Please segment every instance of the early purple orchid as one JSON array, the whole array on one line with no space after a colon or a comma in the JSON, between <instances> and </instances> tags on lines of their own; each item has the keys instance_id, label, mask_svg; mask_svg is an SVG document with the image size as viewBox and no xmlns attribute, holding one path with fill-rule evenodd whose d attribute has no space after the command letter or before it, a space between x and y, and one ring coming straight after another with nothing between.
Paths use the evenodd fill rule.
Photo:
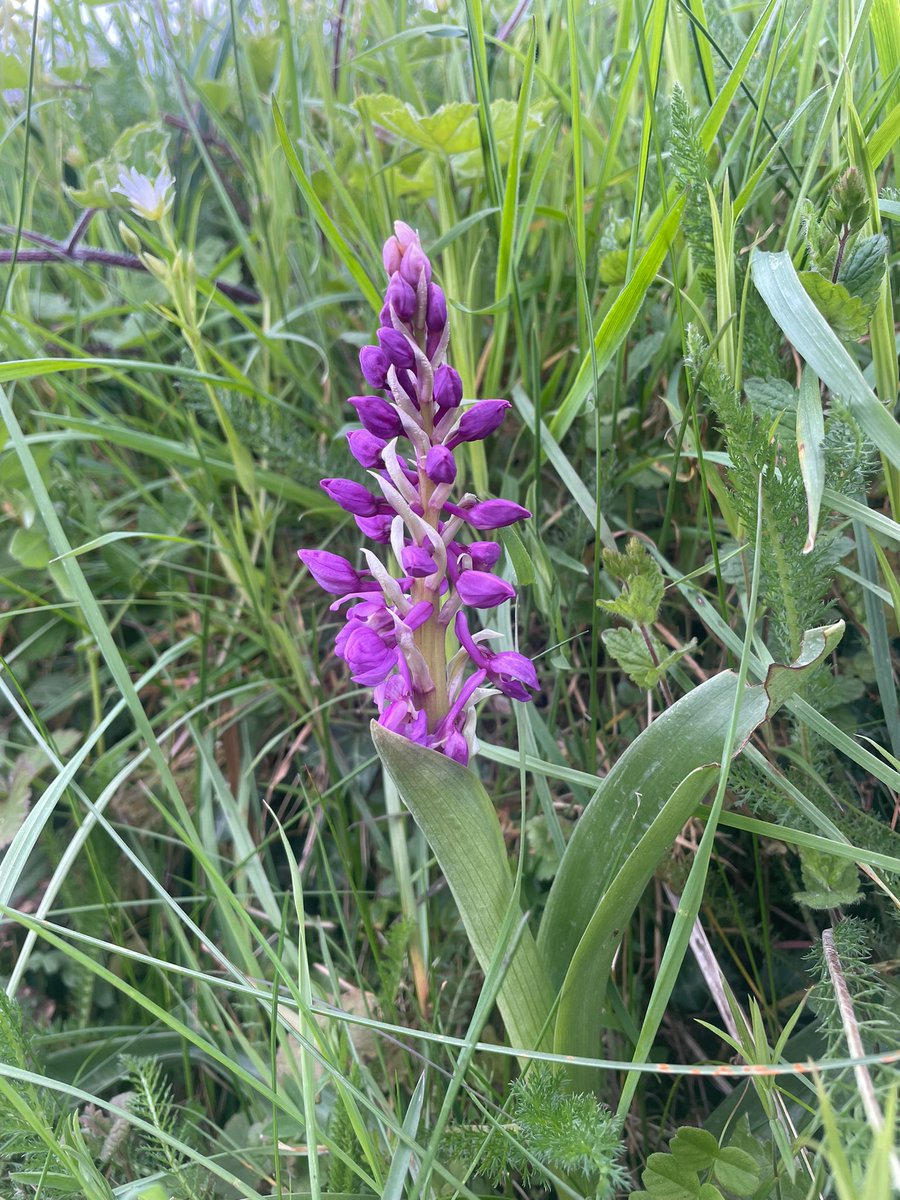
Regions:
<instances>
[{"instance_id":1,"label":"early purple orchid","mask_svg":"<svg viewBox=\"0 0 900 1200\"><path fill-rule=\"evenodd\" d=\"M303 549L297 553L321 588L338 599L331 606L335 612L351 600L334 647L357 683L373 687L380 725L466 765L475 749L475 710L479 700L497 692L524 703L540 688L531 660L514 651L492 652L483 643L499 635L485 629L471 635L462 606L490 610L516 597L513 585L491 573L502 553L498 542L457 540L466 526L480 533L508 526L532 515L520 505L500 499L479 501L472 493L450 500L458 469L453 450L464 443L484 439L499 428L510 403L498 399L480 400L463 407L461 377L446 361L449 340L448 305L415 230L398 220L382 252L389 279L376 342L360 351L360 368L373 393L349 398L363 427L347 435L351 455L371 474L374 490L348 479L328 478L320 484L333 501L353 515L363 535L391 548L399 574L393 576L373 552L363 549L367 568L358 570L347 560L328 551ZM451 625L459 643L459 650L447 660L447 640ZM401 438L410 444L405 457L397 451Z\"/></svg>"}]
</instances>

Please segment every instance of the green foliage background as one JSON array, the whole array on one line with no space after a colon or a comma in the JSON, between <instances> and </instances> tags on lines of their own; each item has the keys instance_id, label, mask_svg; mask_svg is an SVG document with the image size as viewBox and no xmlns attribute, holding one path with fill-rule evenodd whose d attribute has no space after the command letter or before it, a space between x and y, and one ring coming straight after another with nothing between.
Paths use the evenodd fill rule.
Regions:
<instances>
[{"instance_id":1,"label":"green foliage background","mask_svg":"<svg viewBox=\"0 0 900 1200\"><path fill-rule=\"evenodd\" d=\"M481 0L71 4L6 2L0 20L0 437L0 981L0 1195L14 1197L512 1196L799 1197L891 1195L891 1055L898 1047L896 980L900 713L896 691L898 513L896 223L900 215L900 0L648 0L484 5ZM453 307L451 355L469 395L513 400L503 436L467 451L466 486L526 504L535 516L505 548L523 598L500 631L538 659L543 697L518 713L494 701L481 712L478 772L497 811L533 928L572 830L600 780L655 716L704 680L745 660L753 679L797 657L806 629L844 620L841 646L732 765L691 949L673 967L663 953L709 811L701 808L662 861L618 947L602 1022L606 1064L589 1068L591 1094L571 1094L564 1069L517 1061L481 975L440 872L375 757L367 701L330 653L336 619L294 556L300 544L355 554L357 530L317 487L320 476L349 473L343 441L383 288L380 248L396 217L417 227ZM111 190L123 165L154 175L166 163L176 178L171 243ZM829 928L868 1066L863 1077L839 1063L857 1053L820 940ZM734 1079L690 1070L730 1062L819 1063L822 1073ZM648 1061L623 1124L613 1116L634 1050L649 1039ZM671 992L659 1027L646 1023L659 979ZM759 272L778 267L788 282L775 300Z\"/></svg>"}]
</instances>

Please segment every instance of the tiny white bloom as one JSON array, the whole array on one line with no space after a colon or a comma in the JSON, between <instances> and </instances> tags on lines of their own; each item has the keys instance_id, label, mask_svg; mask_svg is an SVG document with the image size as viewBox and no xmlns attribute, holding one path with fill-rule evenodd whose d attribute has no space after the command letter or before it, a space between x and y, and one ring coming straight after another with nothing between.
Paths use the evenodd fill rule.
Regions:
<instances>
[{"instance_id":1,"label":"tiny white bloom","mask_svg":"<svg viewBox=\"0 0 900 1200\"><path fill-rule=\"evenodd\" d=\"M119 184L111 189L125 196L135 214L149 221L159 221L171 208L174 198L171 190L175 181L167 167L163 166L153 181L133 168L121 168L119 172Z\"/></svg>"}]
</instances>

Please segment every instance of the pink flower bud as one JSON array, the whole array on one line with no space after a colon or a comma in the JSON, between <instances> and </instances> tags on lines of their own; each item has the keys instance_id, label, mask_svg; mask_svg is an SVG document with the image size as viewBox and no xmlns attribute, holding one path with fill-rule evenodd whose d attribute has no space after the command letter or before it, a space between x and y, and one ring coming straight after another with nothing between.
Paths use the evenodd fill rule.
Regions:
<instances>
[{"instance_id":1,"label":"pink flower bud","mask_svg":"<svg viewBox=\"0 0 900 1200\"><path fill-rule=\"evenodd\" d=\"M424 271L426 282L430 282L432 271L430 262L420 246L417 238L415 242L410 244L404 252L399 270L401 275L413 288L417 287L421 276Z\"/></svg>"},{"instance_id":2,"label":"pink flower bud","mask_svg":"<svg viewBox=\"0 0 900 1200\"><path fill-rule=\"evenodd\" d=\"M392 236L385 241L382 253L383 264L388 275L391 276L399 271L403 252L400 243L396 237Z\"/></svg>"}]
</instances>

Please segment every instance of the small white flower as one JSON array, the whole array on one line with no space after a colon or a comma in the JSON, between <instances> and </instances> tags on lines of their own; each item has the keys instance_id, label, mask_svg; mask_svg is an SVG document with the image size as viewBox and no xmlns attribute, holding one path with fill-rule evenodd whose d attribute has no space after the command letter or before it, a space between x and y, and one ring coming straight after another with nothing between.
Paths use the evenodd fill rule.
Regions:
<instances>
[{"instance_id":1,"label":"small white flower","mask_svg":"<svg viewBox=\"0 0 900 1200\"><path fill-rule=\"evenodd\" d=\"M135 214L149 221L159 221L171 208L174 198L172 190L175 180L165 165L153 181L133 168L121 168L119 172L119 184L111 189L125 196Z\"/></svg>"}]
</instances>

